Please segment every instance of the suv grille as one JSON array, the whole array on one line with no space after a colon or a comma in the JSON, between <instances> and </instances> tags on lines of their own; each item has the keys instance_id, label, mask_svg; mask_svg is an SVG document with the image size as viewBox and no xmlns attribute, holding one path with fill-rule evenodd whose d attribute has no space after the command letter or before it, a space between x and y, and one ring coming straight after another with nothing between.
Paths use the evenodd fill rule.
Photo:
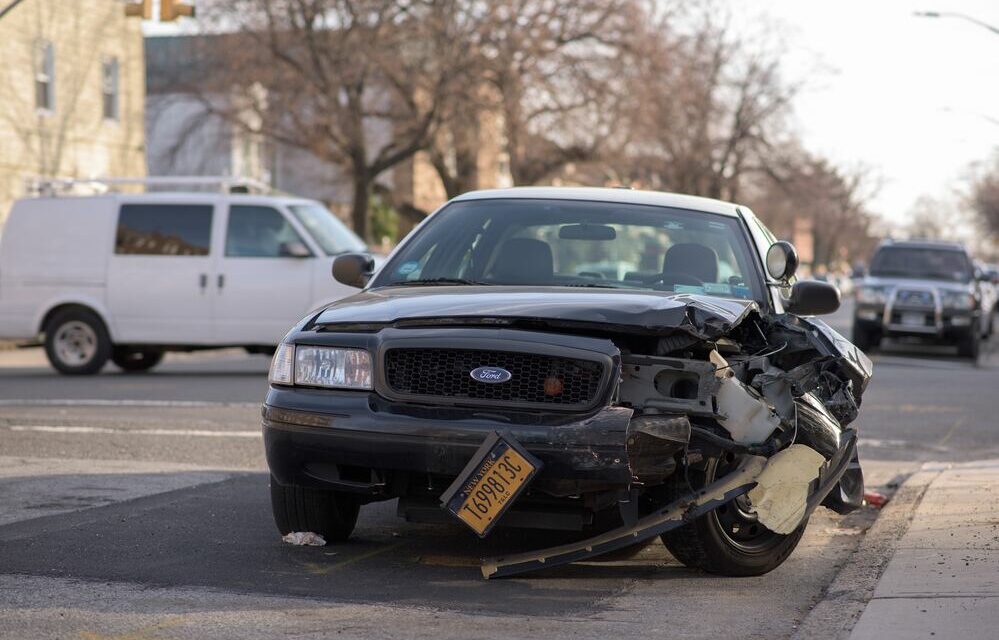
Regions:
<instances>
[{"instance_id":1,"label":"suv grille","mask_svg":"<svg viewBox=\"0 0 999 640\"><path fill-rule=\"evenodd\" d=\"M565 408L587 408L597 400L605 367L599 362L527 353L480 350L434 348L391 348L386 351L384 361L385 378L390 389L400 396L446 399L450 402L468 400L472 404L503 404L513 406L559 406ZM501 367L512 374L507 382L491 384L471 379L470 372L478 367Z\"/></svg>"},{"instance_id":2,"label":"suv grille","mask_svg":"<svg viewBox=\"0 0 999 640\"><path fill-rule=\"evenodd\" d=\"M901 305L913 307L926 307L930 308L934 307L934 298L932 292L928 291L914 290L899 290L895 298L896 305Z\"/></svg>"}]
</instances>

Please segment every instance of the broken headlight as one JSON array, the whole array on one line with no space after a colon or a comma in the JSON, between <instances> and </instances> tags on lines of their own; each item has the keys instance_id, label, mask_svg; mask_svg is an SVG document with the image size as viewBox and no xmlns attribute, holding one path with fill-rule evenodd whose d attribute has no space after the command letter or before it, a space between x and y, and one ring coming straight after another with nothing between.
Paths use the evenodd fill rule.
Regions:
<instances>
[{"instance_id":1,"label":"broken headlight","mask_svg":"<svg viewBox=\"0 0 999 640\"><path fill-rule=\"evenodd\" d=\"M276 350L270 369L269 380L272 384L293 385L350 389L372 389L372 369L370 353L364 349L341 348L301 345L281 344Z\"/></svg>"},{"instance_id":2,"label":"broken headlight","mask_svg":"<svg viewBox=\"0 0 999 640\"><path fill-rule=\"evenodd\" d=\"M976 302L974 295L968 292L961 291L941 290L940 293L942 306L949 309L966 310L974 309Z\"/></svg>"},{"instance_id":3,"label":"broken headlight","mask_svg":"<svg viewBox=\"0 0 999 640\"><path fill-rule=\"evenodd\" d=\"M887 297L887 288L874 286L859 286L856 291L856 301L861 304L885 304Z\"/></svg>"}]
</instances>

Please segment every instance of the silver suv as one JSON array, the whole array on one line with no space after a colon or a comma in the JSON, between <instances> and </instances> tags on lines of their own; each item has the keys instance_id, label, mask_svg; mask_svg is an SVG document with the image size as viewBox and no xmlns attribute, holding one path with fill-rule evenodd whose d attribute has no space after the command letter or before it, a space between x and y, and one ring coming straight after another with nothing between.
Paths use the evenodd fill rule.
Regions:
<instances>
[{"instance_id":1,"label":"silver suv","mask_svg":"<svg viewBox=\"0 0 999 640\"><path fill-rule=\"evenodd\" d=\"M988 337L991 326L991 311L983 313L981 286L983 276L961 244L930 241L885 242L875 251L868 273L857 286L852 342L865 351L877 348L884 337L913 337L935 342L956 345L961 356L977 358L982 338Z\"/></svg>"}]
</instances>

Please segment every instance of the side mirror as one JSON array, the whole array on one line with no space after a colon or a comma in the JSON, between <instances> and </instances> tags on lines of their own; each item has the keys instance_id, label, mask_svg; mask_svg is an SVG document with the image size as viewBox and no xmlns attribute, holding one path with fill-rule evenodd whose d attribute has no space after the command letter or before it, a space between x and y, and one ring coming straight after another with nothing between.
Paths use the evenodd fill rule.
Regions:
<instances>
[{"instance_id":1,"label":"side mirror","mask_svg":"<svg viewBox=\"0 0 999 640\"><path fill-rule=\"evenodd\" d=\"M374 260L370 255L362 254L344 254L336 257L332 265L332 275L335 280L346 285L359 288L364 288L374 271L375 265Z\"/></svg>"},{"instance_id":2,"label":"side mirror","mask_svg":"<svg viewBox=\"0 0 999 640\"><path fill-rule=\"evenodd\" d=\"M833 313L839 309L841 300L839 290L829 283L812 280L803 280L796 283L792 286L790 296L784 303L786 311L798 315L821 315Z\"/></svg>"},{"instance_id":3,"label":"side mirror","mask_svg":"<svg viewBox=\"0 0 999 640\"><path fill-rule=\"evenodd\" d=\"M768 249L766 257L766 266L768 274L775 280L783 282L789 280L795 273L799 263L796 250L791 243L784 241L778 241Z\"/></svg>"},{"instance_id":4,"label":"side mirror","mask_svg":"<svg viewBox=\"0 0 999 640\"><path fill-rule=\"evenodd\" d=\"M305 244L299 241L282 242L279 248L279 253L281 257L305 258L312 257L312 253Z\"/></svg>"}]
</instances>

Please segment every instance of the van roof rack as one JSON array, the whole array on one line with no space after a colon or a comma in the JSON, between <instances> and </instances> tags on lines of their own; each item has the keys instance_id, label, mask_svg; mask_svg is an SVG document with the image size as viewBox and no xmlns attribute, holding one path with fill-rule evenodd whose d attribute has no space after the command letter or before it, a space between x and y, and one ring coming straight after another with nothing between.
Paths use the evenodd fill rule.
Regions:
<instances>
[{"instance_id":1,"label":"van roof rack","mask_svg":"<svg viewBox=\"0 0 999 640\"><path fill-rule=\"evenodd\" d=\"M252 178L229 176L147 176L143 177L109 177L79 178L35 177L26 179L26 192L33 196L50 197L79 194L80 189L90 189L93 194L116 192L122 187L131 186L144 186L147 192L189 191L191 187L197 187L201 190L216 190L222 193L253 193L265 195L276 195L282 193L262 181Z\"/></svg>"}]
</instances>

